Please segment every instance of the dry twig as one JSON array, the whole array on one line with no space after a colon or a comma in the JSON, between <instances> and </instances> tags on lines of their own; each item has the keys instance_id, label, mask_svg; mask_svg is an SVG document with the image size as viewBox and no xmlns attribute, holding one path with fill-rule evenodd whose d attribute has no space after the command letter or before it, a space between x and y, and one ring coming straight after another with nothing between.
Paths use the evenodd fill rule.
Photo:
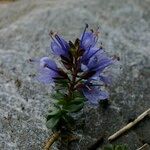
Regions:
<instances>
[{"instance_id":1,"label":"dry twig","mask_svg":"<svg viewBox=\"0 0 150 150\"><path fill-rule=\"evenodd\" d=\"M145 144L141 147L136 150L149 150L150 148L150 147L147 143Z\"/></svg>"},{"instance_id":2,"label":"dry twig","mask_svg":"<svg viewBox=\"0 0 150 150\"><path fill-rule=\"evenodd\" d=\"M150 108L144 112L139 116L132 122L131 122L118 131L108 138L109 141L113 141L114 140L122 134L130 129L135 125L149 114L150 114Z\"/></svg>"},{"instance_id":3,"label":"dry twig","mask_svg":"<svg viewBox=\"0 0 150 150\"><path fill-rule=\"evenodd\" d=\"M44 150L49 150L52 144L58 139L60 135L60 130L59 132L55 132L50 138L47 142L44 148Z\"/></svg>"}]
</instances>

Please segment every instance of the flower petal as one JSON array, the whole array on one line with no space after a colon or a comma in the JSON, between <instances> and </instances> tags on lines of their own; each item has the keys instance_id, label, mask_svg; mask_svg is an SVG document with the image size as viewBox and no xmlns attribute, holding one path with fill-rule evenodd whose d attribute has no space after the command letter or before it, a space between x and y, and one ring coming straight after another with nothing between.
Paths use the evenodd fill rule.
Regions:
<instances>
[{"instance_id":1,"label":"flower petal","mask_svg":"<svg viewBox=\"0 0 150 150\"><path fill-rule=\"evenodd\" d=\"M54 81L54 79L52 79L58 75L55 71L54 71L47 68L41 68L38 77L37 75L37 80L38 80L43 83L47 84L55 82Z\"/></svg>"},{"instance_id":2,"label":"flower petal","mask_svg":"<svg viewBox=\"0 0 150 150\"><path fill-rule=\"evenodd\" d=\"M88 71L88 67L86 65L82 64L81 65L81 70L85 72L86 71Z\"/></svg>"},{"instance_id":3,"label":"flower petal","mask_svg":"<svg viewBox=\"0 0 150 150\"><path fill-rule=\"evenodd\" d=\"M104 69L110 65L113 64L114 61L112 61L114 60L109 57L105 55L107 54L103 53L101 53L101 54L91 58L87 66L89 69L90 70L99 71L103 71L103 69Z\"/></svg>"},{"instance_id":4,"label":"flower petal","mask_svg":"<svg viewBox=\"0 0 150 150\"><path fill-rule=\"evenodd\" d=\"M64 54L64 52L62 48L59 44L54 41L52 42L51 43L51 48L53 52L55 55L59 55L59 56L63 54Z\"/></svg>"},{"instance_id":5,"label":"flower petal","mask_svg":"<svg viewBox=\"0 0 150 150\"><path fill-rule=\"evenodd\" d=\"M56 34L55 36L55 40L54 38L53 41L51 43L51 48L54 53L54 54L59 56L62 55L66 57L68 56L69 46L69 45L63 38Z\"/></svg>"},{"instance_id":6,"label":"flower petal","mask_svg":"<svg viewBox=\"0 0 150 150\"><path fill-rule=\"evenodd\" d=\"M103 49L99 48L97 48L96 46L89 49L89 50L85 52L82 58L82 63L86 65L89 63L90 58L93 58L91 57L96 56L96 54L104 52L103 51Z\"/></svg>"},{"instance_id":7,"label":"flower petal","mask_svg":"<svg viewBox=\"0 0 150 150\"><path fill-rule=\"evenodd\" d=\"M99 77L101 81L105 83L106 84L111 84L111 77L108 77L100 75Z\"/></svg>"},{"instance_id":8,"label":"flower petal","mask_svg":"<svg viewBox=\"0 0 150 150\"><path fill-rule=\"evenodd\" d=\"M80 36L82 37L83 36L81 43L82 43L82 47L86 50L90 47L96 46L95 45L97 41L97 36L91 31L89 32L85 32L84 35Z\"/></svg>"},{"instance_id":9,"label":"flower petal","mask_svg":"<svg viewBox=\"0 0 150 150\"><path fill-rule=\"evenodd\" d=\"M41 82L46 84L50 83L53 83L54 81L54 79L53 78L58 76L58 69L56 63L48 58L49 57L43 57L38 61L35 62L37 63L39 67L38 66L38 71L39 73L36 78Z\"/></svg>"},{"instance_id":10,"label":"flower petal","mask_svg":"<svg viewBox=\"0 0 150 150\"><path fill-rule=\"evenodd\" d=\"M94 88L88 89L87 88L83 90L83 93L86 98L87 98L90 103L94 104L98 104L100 100L103 100L108 98L109 96L108 92L102 91L101 92L98 88L92 87Z\"/></svg>"},{"instance_id":11,"label":"flower petal","mask_svg":"<svg viewBox=\"0 0 150 150\"><path fill-rule=\"evenodd\" d=\"M45 67L50 69L54 71L58 70L57 69L57 66L55 62L51 60L47 57L44 57L40 59L40 67L45 68Z\"/></svg>"}]
</instances>

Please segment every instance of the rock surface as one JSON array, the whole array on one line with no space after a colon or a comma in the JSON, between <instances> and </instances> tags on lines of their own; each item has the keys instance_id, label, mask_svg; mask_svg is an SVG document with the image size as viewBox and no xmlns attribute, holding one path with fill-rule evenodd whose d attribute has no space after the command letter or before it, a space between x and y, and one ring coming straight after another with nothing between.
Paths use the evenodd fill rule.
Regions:
<instances>
[{"instance_id":1,"label":"rock surface","mask_svg":"<svg viewBox=\"0 0 150 150\"><path fill-rule=\"evenodd\" d=\"M27 60L30 58L38 58L48 54L49 40L48 34L50 29L57 31L63 35L67 39L73 39L78 36L84 27L84 23L88 23L94 28L100 25L101 35L101 40L109 54L118 54L121 59L120 64L115 66L112 70L114 82L109 89L111 94L110 101L110 105L106 110L101 106L98 108L85 107L79 123L84 122L82 127L78 129L77 133L80 137L80 141L75 143L70 144L68 148L61 145L54 144L52 149L59 149L86 150L98 140L101 135L104 135L104 143L108 143L106 138L150 107L150 59L150 0L96 0L47 0L20 0L10 3L0 3L0 149L5 150L41 150L43 143L48 137L51 132L46 129L44 117L50 104L50 99L49 94L52 89L33 80L34 69ZM150 121L147 117L143 122L139 123L136 127L112 143L127 144L130 150L133 150L141 146L145 143L150 143ZM102 146L98 146L97 149L101 149ZM50 54L50 57L55 57Z\"/></svg>"}]
</instances>

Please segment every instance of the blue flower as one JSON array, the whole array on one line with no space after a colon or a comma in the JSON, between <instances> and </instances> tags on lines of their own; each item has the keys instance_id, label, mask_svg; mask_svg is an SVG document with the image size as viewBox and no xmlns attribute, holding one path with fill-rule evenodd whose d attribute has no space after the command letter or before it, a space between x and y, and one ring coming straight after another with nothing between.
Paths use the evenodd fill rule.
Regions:
<instances>
[{"instance_id":1,"label":"blue flower","mask_svg":"<svg viewBox=\"0 0 150 150\"><path fill-rule=\"evenodd\" d=\"M40 59L39 64L39 68L40 66L39 70L39 74L37 78L38 80L42 82L47 84L50 83L54 83L54 78L59 76L58 72L58 68L55 62L51 60L47 57L44 57Z\"/></svg>"},{"instance_id":2,"label":"blue flower","mask_svg":"<svg viewBox=\"0 0 150 150\"><path fill-rule=\"evenodd\" d=\"M52 36L51 34L51 36L53 40L51 43L51 48L54 54L59 56L63 55L61 56L68 57L69 55L69 44L61 37L57 34L56 34Z\"/></svg>"},{"instance_id":3,"label":"blue flower","mask_svg":"<svg viewBox=\"0 0 150 150\"><path fill-rule=\"evenodd\" d=\"M98 88L95 86L91 84L85 84L83 90L82 90L84 95L88 101L92 104L94 104L94 105L99 103L101 99L102 100L108 99L109 95L108 92L104 91L102 91Z\"/></svg>"},{"instance_id":4,"label":"blue flower","mask_svg":"<svg viewBox=\"0 0 150 150\"><path fill-rule=\"evenodd\" d=\"M98 104L100 100L108 99L109 95L108 92L104 91L102 91L96 86L100 83L109 84L110 82L110 78L102 75L101 74L105 68L114 63L113 59L110 58L105 55L101 54L98 59L96 56L91 58L87 65L81 65L84 66L85 73L86 71L88 75L89 74L91 73L91 75L87 80L87 81L83 87L82 90L84 95L91 104Z\"/></svg>"},{"instance_id":5,"label":"blue flower","mask_svg":"<svg viewBox=\"0 0 150 150\"><path fill-rule=\"evenodd\" d=\"M114 60L111 58L107 56L105 55L107 54L101 54L101 55L93 57L90 59L87 65L88 70L91 71L95 71L97 73L101 73L105 68L114 63Z\"/></svg>"},{"instance_id":6,"label":"blue flower","mask_svg":"<svg viewBox=\"0 0 150 150\"><path fill-rule=\"evenodd\" d=\"M102 76L99 75L103 72L103 70L109 66L114 63L114 62L113 58L111 58L107 56L106 55L105 53L101 53L101 54L94 56L89 60L87 65L82 64L81 66L81 70L82 70L88 74L90 74L90 72L92 72L91 76L88 78L96 78L98 80L99 78L102 80L100 81L109 82L107 81L106 80L106 76L105 78ZM100 77L98 78L96 77Z\"/></svg>"},{"instance_id":7,"label":"blue flower","mask_svg":"<svg viewBox=\"0 0 150 150\"><path fill-rule=\"evenodd\" d=\"M113 58L108 57L102 47L98 48L96 45L98 38L98 32L93 32L93 30L92 29L89 33L85 30L89 27L87 25L80 39L80 45L84 50L85 51L81 59L81 69L83 72L82 78L86 80L84 84L84 86L81 86L84 95L90 103L95 104L99 104L97 103L101 100L108 99L108 92L102 91L96 86L101 83L102 83L102 85L106 84L110 84L110 77L107 77L103 75L102 74L105 68L106 68L115 62ZM99 83L97 84L95 86L95 83Z\"/></svg>"},{"instance_id":8,"label":"blue flower","mask_svg":"<svg viewBox=\"0 0 150 150\"><path fill-rule=\"evenodd\" d=\"M99 75L99 80L106 84L106 85L111 84L112 81L110 76Z\"/></svg>"},{"instance_id":9,"label":"blue flower","mask_svg":"<svg viewBox=\"0 0 150 150\"><path fill-rule=\"evenodd\" d=\"M95 76L97 75L91 77L89 80L89 81L98 82L102 84L103 85L107 85L111 84L112 80L111 82L111 76L106 76L99 74L100 75Z\"/></svg>"},{"instance_id":10,"label":"blue flower","mask_svg":"<svg viewBox=\"0 0 150 150\"><path fill-rule=\"evenodd\" d=\"M90 32L84 32L81 38L81 44L82 46L85 50L95 46L95 45L97 42L98 38L97 34L96 34L92 31L88 31Z\"/></svg>"},{"instance_id":11,"label":"blue flower","mask_svg":"<svg viewBox=\"0 0 150 150\"><path fill-rule=\"evenodd\" d=\"M80 39L80 45L83 50L84 48L85 53L84 51L84 56L83 54L81 61L82 59L82 63L86 65L90 59L92 57L98 53L99 52L103 52L103 51L102 47L99 47L99 49L96 45L96 44L98 40L98 31L94 32L92 31L94 30L92 30L88 32L86 32L86 29L89 27L86 25L85 29Z\"/></svg>"},{"instance_id":12,"label":"blue flower","mask_svg":"<svg viewBox=\"0 0 150 150\"><path fill-rule=\"evenodd\" d=\"M102 85L110 84L110 78L106 76L103 75L103 71L108 67L115 62L114 58L108 57L101 45L100 47L97 47L98 35L98 31L94 32L93 30L87 31L88 25L86 25L86 26L83 33L80 38L81 39L76 38L75 42L70 42L72 41L67 42L60 36L51 32L50 36L51 36L52 40L51 44L51 48L54 54L60 57L60 59L65 68L66 69L62 68L63 69L58 68L55 62L46 57L41 58L39 62L40 70L38 79L44 83L56 83L56 88L60 83L62 84L67 83L69 96L70 96L73 91L76 90L82 92L85 97L90 103L94 104L98 104L100 100L108 99L109 94L105 91L103 91L100 89Z\"/></svg>"}]
</instances>

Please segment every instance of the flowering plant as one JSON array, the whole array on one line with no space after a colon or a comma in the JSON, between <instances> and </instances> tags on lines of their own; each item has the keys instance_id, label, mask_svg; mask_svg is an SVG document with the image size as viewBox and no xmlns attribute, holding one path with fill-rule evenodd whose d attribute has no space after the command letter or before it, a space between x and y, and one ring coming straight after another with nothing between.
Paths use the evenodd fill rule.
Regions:
<instances>
[{"instance_id":1,"label":"flowering plant","mask_svg":"<svg viewBox=\"0 0 150 150\"><path fill-rule=\"evenodd\" d=\"M50 32L51 39L52 37L51 47L53 54L59 57L60 60L64 67L58 67L56 63L52 60L47 57L43 57L38 61L40 69L38 80L44 83L51 84L55 84L55 92L51 95L53 100L54 108L48 114L46 118L47 120L47 127L53 129L58 130L62 130L62 128L69 126L73 121L72 113L76 113L82 109L86 101L93 105L97 105L100 100L108 99L108 92L102 90L100 87L109 83L110 79L102 74L105 68L114 63L114 57L108 57L101 44L98 48L96 44L98 40L98 31L94 32L93 30L87 31L88 26L87 24L81 37L76 39L75 42L70 42L72 41L66 42L60 35Z\"/></svg>"}]
</instances>

